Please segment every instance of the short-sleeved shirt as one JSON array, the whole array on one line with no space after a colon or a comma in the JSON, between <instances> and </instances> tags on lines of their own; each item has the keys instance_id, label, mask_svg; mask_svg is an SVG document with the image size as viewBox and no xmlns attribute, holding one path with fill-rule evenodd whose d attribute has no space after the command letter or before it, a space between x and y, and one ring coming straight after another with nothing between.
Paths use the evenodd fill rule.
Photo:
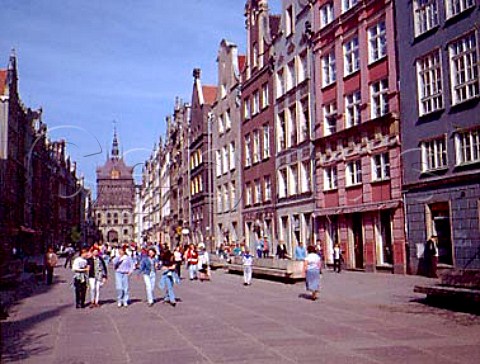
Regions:
<instances>
[{"instance_id":1,"label":"short-sleeved shirt","mask_svg":"<svg viewBox=\"0 0 480 364\"><path fill-rule=\"evenodd\" d=\"M315 253L309 253L305 259L305 261L307 264L307 270L319 269L320 257Z\"/></svg>"}]
</instances>

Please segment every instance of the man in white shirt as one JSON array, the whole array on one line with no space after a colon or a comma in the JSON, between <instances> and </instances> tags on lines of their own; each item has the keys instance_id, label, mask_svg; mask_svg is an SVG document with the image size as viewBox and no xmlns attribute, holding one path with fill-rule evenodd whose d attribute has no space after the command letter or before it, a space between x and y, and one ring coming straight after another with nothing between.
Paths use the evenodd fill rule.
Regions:
<instances>
[{"instance_id":1,"label":"man in white shirt","mask_svg":"<svg viewBox=\"0 0 480 364\"><path fill-rule=\"evenodd\" d=\"M73 263L72 270L74 273L74 281L76 304L76 308L85 308L85 301L87 286L87 282L89 267L87 263L88 251L87 249L81 249L80 256L75 259Z\"/></svg>"}]
</instances>

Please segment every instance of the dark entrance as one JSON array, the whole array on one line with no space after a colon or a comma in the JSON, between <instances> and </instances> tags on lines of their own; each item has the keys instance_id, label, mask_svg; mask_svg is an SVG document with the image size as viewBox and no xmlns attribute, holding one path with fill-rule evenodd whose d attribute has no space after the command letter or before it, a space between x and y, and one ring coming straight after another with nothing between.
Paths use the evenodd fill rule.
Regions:
<instances>
[{"instance_id":1,"label":"dark entrance","mask_svg":"<svg viewBox=\"0 0 480 364\"><path fill-rule=\"evenodd\" d=\"M107 241L111 243L118 243L118 232L115 230L110 230L107 234Z\"/></svg>"},{"instance_id":2,"label":"dark entrance","mask_svg":"<svg viewBox=\"0 0 480 364\"><path fill-rule=\"evenodd\" d=\"M433 233L437 235L438 241L439 263L450 265L453 265L453 260L450 219L449 205L448 202L443 202L430 205L430 208L433 225Z\"/></svg>"},{"instance_id":3,"label":"dark entrance","mask_svg":"<svg viewBox=\"0 0 480 364\"><path fill-rule=\"evenodd\" d=\"M362 215L358 213L353 214L351 219L352 223L353 242L354 246L355 264L355 268L360 269L364 269L364 262L363 249L364 245L363 238L363 234Z\"/></svg>"}]
</instances>

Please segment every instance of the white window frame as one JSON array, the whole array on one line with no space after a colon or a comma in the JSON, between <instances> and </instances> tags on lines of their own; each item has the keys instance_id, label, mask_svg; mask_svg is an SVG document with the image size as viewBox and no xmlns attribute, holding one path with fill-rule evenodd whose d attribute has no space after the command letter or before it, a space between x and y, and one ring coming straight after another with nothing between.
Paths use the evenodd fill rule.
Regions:
<instances>
[{"instance_id":1,"label":"white window frame","mask_svg":"<svg viewBox=\"0 0 480 364\"><path fill-rule=\"evenodd\" d=\"M331 166L329 167L325 167L324 170L324 183L323 188L325 191L329 191L334 190L338 188L338 179L337 166Z\"/></svg>"},{"instance_id":2,"label":"white window frame","mask_svg":"<svg viewBox=\"0 0 480 364\"><path fill-rule=\"evenodd\" d=\"M245 146L245 167L250 167L252 163L251 154L251 147L250 143L251 141L250 134L246 135L244 140Z\"/></svg>"},{"instance_id":3,"label":"white window frame","mask_svg":"<svg viewBox=\"0 0 480 364\"><path fill-rule=\"evenodd\" d=\"M322 57L322 87L326 87L336 82L336 68L335 55L335 51L336 50L332 49Z\"/></svg>"},{"instance_id":4,"label":"white window frame","mask_svg":"<svg viewBox=\"0 0 480 364\"><path fill-rule=\"evenodd\" d=\"M222 173L224 174L228 173L229 167L229 150L227 146L225 145L222 149Z\"/></svg>"},{"instance_id":5,"label":"white window frame","mask_svg":"<svg viewBox=\"0 0 480 364\"><path fill-rule=\"evenodd\" d=\"M415 32L415 36L419 36L438 26L439 24L439 17L438 4L437 0L413 0L413 11Z\"/></svg>"},{"instance_id":6,"label":"white window frame","mask_svg":"<svg viewBox=\"0 0 480 364\"><path fill-rule=\"evenodd\" d=\"M475 6L476 4L476 0L445 0L446 18L449 19L456 16L465 11Z\"/></svg>"},{"instance_id":7,"label":"white window frame","mask_svg":"<svg viewBox=\"0 0 480 364\"><path fill-rule=\"evenodd\" d=\"M277 174L278 178L278 194L279 198L284 198L288 196L288 173L286 168L283 168L278 170Z\"/></svg>"},{"instance_id":8,"label":"white window frame","mask_svg":"<svg viewBox=\"0 0 480 364\"><path fill-rule=\"evenodd\" d=\"M224 120L223 115L218 115L218 119L217 117L218 123L218 132L220 135L224 133L225 131Z\"/></svg>"},{"instance_id":9,"label":"white window frame","mask_svg":"<svg viewBox=\"0 0 480 364\"><path fill-rule=\"evenodd\" d=\"M250 98L245 98L244 101L244 118L245 120L249 120L251 116L250 109Z\"/></svg>"},{"instance_id":10,"label":"white window frame","mask_svg":"<svg viewBox=\"0 0 480 364\"><path fill-rule=\"evenodd\" d=\"M235 143L233 140L229 145L229 163L230 171L231 171L235 170L236 166L235 159Z\"/></svg>"},{"instance_id":11,"label":"white window frame","mask_svg":"<svg viewBox=\"0 0 480 364\"><path fill-rule=\"evenodd\" d=\"M262 109L265 109L269 104L269 96L268 83L265 83L262 87Z\"/></svg>"},{"instance_id":12,"label":"white window frame","mask_svg":"<svg viewBox=\"0 0 480 364\"><path fill-rule=\"evenodd\" d=\"M269 125L264 125L263 128L263 148L262 155L263 159L268 159L270 156L270 129Z\"/></svg>"},{"instance_id":13,"label":"white window frame","mask_svg":"<svg viewBox=\"0 0 480 364\"><path fill-rule=\"evenodd\" d=\"M324 132L324 136L328 136L337 132L337 109L336 102L334 101L332 102L324 105L323 108L323 112Z\"/></svg>"},{"instance_id":14,"label":"white window frame","mask_svg":"<svg viewBox=\"0 0 480 364\"><path fill-rule=\"evenodd\" d=\"M427 54L416 61L417 79L418 104L419 110L419 115L421 116L440 110L444 108L442 61L440 48Z\"/></svg>"},{"instance_id":15,"label":"white window frame","mask_svg":"<svg viewBox=\"0 0 480 364\"><path fill-rule=\"evenodd\" d=\"M253 200L254 204L260 203L262 201L261 190L261 183L260 179L256 179L254 182L254 193Z\"/></svg>"},{"instance_id":16,"label":"white window frame","mask_svg":"<svg viewBox=\"0 0 480 364\"><path fill-rule=\"evenodd\" d=\"M261 160L260 149L260 134L258 129L257 129L253 131L253 162L254 164L259 162Z\"/></svg>"},{"instance_id":17,"label":"white window frame","mask_svg":"<svg viewBox=\"0 0 480 364\"><path fill-rule=\"evenodd\" d=\"M322 28L326 26L332 22L335 18L333 1L330 1L323 5L320 9L320 27Z\"/></svg>"},{"instance_id":18,"label":"white window frame","mask_svg":"<svg viewBox=\"0 0 480 364\"><path fill-rule=\"evenodd\" d=\"M311 163L308 159L308 161L302 161L300 164L300 193L306 193L311 192L312 188L311 186L312 182L312 172Z\"/></svg>"},{"instance_id":19,"label":"white window frame","mask_svg":"<svg viewBox=\"0 0 480 364\"><path fill-rule=\"evenodd\" d=\"M297 58L297 65L298 75L297 79L298 83L299 84L306 80L308 77L308 60L306 52L300 54Z\"/></svg>"},{"instance_id":20,"label":"white window frame","mask_svg":"<svg viewBox=\"0 0 480 364\"><path fill-rule=\"evenodd\" d=\"M222 161L221 152L220 150L216 150L216 177L220 177L222 174Z\"/></svg>"},{"instance_id":21,"label":"white window frame","mask_svg":"<svg viewBox=\"0 0 480 364\"><path fill-rule=\"evenodd\" d=\"M290 134L290 138L288 138L287 145L288 148L293 147L291 146L297 145L298 141L298 135L297 110L296 103L294 103L287 109L288 111L288 133Z\"/></svg>"},{"instance_id":22,"label":"white window frame","mask_svg":"<svg viewBox=\"0 0 480 364\"><path fill-rule=\"evenodd\" d=\"M349 162L346 165L346 185L347 187L360 185L362 184L362 170L361 159L357 159L357 160Z\"/></svg>"},{"instance_id":23,"label":"white window frame","mask_svg":"<svg viewBox=\"0 0 480 364\"><path fill-rule=\"evenodd\" d=\"M345 96L345 128L349 128L361 123L361 94L360 89L354 92Z\"/></svg>"},{"instance_id":24,"label":"white window frame","mask_svg":"<svg viewBox=\"0 0 480 364\"><path fill-rule=\"evenodd\" d=\"M342 0L342 13L344 13L348 11L354 7L354 6L358 4L359 0Z\"/></svg>"},{"instance_id":25,"label":"white window frame","mask_svg":"<svg viewBox=\"0 0 480 364\"><path fill-rule=\"evenodd\" d=\"M293 4L286 8L285 13L285 33L287 37L294 33L295 27L295 15L294 8Z\"/></svg>"},{"instance_id":26,"label":"white window frame","mask_svg":"<svg viewBox=\"0 0 480 364\"><path fill-rule=\"evenodd\" d=\"M255 115L259 113L260 109L260 94L258 90L254 92L253 96L253 100L252 115Z\"/></svg>"},{"instance_id":27,"label":"white window frame","mask_svg":"<svg viewBox=\"0 0 480 364\"><path fill-rule=\"evenodd\" d=\"M389 104L388 100L389 98L388 77L375 82L370 85L370 92L371 98L370 102L371 112L371 120L388 114L389 110Z\"/></svg>"},{"instance_id":28,"label":"white window frame","mask_svg":"<svg viewBox=\"0 0 480 364\"><path fill-rule=\"evenodd\" d=\"M230 200L231 210L237 209L236 208L236 190L235 181L232 181L230 184Z\"/></svg>"},{"instance_id":29,"label":"white window frame","mask_svg":"<svg viewBox=\"0 0 480 364\"><path fill-rule=\"evenodd\" d=\"M384 181L390 179L390 161L388 152L378 154L371 156L372 174L372 181Z\"/></svg>"},{"instance_id":30,"label":"white window frame","mask_svg":"<svg viewBox=\"0 0 480 364\"><path fill-rule=\"evenodd\" d=\"M343 44L344 58L344 76L348 76L356 72L360 69L360 65L359 42L359 38L357 34L348 40Z\"/></svg>"},{"instance_id":31,"label":"white window frame","mask_svg":"<svg viewBox=\"0 0 480 364\"><path fill-rule=\"evenodd\" d=\"M285 72L283 68L282 68L278 70L276 74L276 95L277 99L281 97L285 92Z\"/></svg>"},{"instance_id":32,"label":"white window frame","mask_svg":"<svg viewBox=\"0 0 480 364\"><path fill-rule=\"evenodd\" d=\"M264 180L264 196L263 194L264 201L271 201L272 197L271 180L270 176L265 176L263 182Z\"/></svg>"},{"instance_id":33,"label":"white window frame","mask_svg":"<svg viewBox=\"0 0 480 364\"><path fill-rule=\"evenodd\" d=\"M286 111L284 110L277 114L277 148L278 152L280 152L287 149L287 120ZM283 123L283 128L282 125L282 121Z\"/></svg>"},{"instance_id":34,"label":"white window frame","mask_svg":"<svg viewBox=\"0 0 480 364\"><path fill-rule=\"evenodd\" d=\"M286 91L288 91L292 89L296 86L296 72L295 61L294 59L288 63L286 68L287 72L286 83Z\"/></svg>"},{"instance_id":35,"label":"white window frame","mask_svg":"<svg viewBox=\"0 0 480 364\"><path fill-rule=\"evenodd\" d=\"M298 194L299 190L299 169L297 164L293 164L287 167L287 182L288 180L287 190L288 196L293 196Z\"/></svg>"},{"instance_id":36,"label":"white window frame","mask_svg":"<svg viewBox=\"0 0 480 364\"><path fill-rule=\"evenodd\" d=\"M249 181L246 185L246 206L251 206L252 204L252 187L250 182Z\"/></svg>"},{"instance_id":37,"label":"white window frame","mask_svg":"<svg viewBox=\"0 0 480 364\"><path fill-rule=\"evenodd\" d=\"M448 45L450 65L450 69L452 100L454 105L476 98L480 95L479 58L477 31L473 31L452 42ZM464 81L460 83L457 81L462 78Z\"/></svg>"},{"instance_id":38,"label":"white window frame","mask_svg":"<svg viewBox=\"0 0 480 364\"><path fill-rule=\"evenodd\" d=\"M381 20L373 26L368 29L369 49L369 64L373 63L387 56L387 46L386 27L385 20Z\"/></svg>"},{"instance_id":39,"label":"white window frame","mask_svg":"<svg viewBox=\"0 0 480 364\"><path fill-rule=\"evenodd\" d=\"M472 130L455 133L456 166L465 165L480 162L480 129L474 129Z\"/></svg>"},{"instance_id":40,"label":"white window frame","mask_svg":"<svg viewBox=\"0 0 480 364\"><path fill-rule=\"evenodd\" d=\"M443 137L421 142L421 146L422 172L432 171L447 168L448 164L448 158L446 136L441 136Z\"/></svg>"},{"instance_id":41,"label":"white window frame","mask_svg":"<svg viewBox=\"0 0 480 364\"><path fill-rule=\"evenodd\" d=\"M224 115L225 119L225 130L227 131L231 129L231 112L229 108L225 113Z\"/></svg>"}]
</instances>

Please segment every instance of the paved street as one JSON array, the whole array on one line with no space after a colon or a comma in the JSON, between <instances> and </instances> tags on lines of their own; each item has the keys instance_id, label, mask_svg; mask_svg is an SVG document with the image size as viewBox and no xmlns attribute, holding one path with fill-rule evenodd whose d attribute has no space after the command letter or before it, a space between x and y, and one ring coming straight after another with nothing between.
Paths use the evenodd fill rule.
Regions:
<instances>
[{"instance_id":1,"label":"paved street","mask_svg":"<svg viewBox=\"0 0 480 364\"><path fill-rule=\"evenodd\" d=\"M244 287L240 276L227 274L222 271L213 272L213 282L183 281L176 291L181 301L176 308L160 303L149 308L144 301L144 286L140 276L133 276L131 282L133 303L127 308L118 308L114 300L114 283L111 279L102 292L104 303L101 308L78 310L73 307L73 292L69 286L71 274L62 267L56 270L56 284L48 291L42 287L31 297L22 301L12 309L9 320L2 322L3 362L42 363L215 363L219 362L282 363L300 362L327 363L480 363L480 317L426 306L417 300L423 296L412 293L415 283L434 281L418 277L348 272L337 274L329 272L323 275L323 288L319 300L315 302L304 299L304 284L289 285L256 279L251 287Z\"/></svg>"}]
</instances>

